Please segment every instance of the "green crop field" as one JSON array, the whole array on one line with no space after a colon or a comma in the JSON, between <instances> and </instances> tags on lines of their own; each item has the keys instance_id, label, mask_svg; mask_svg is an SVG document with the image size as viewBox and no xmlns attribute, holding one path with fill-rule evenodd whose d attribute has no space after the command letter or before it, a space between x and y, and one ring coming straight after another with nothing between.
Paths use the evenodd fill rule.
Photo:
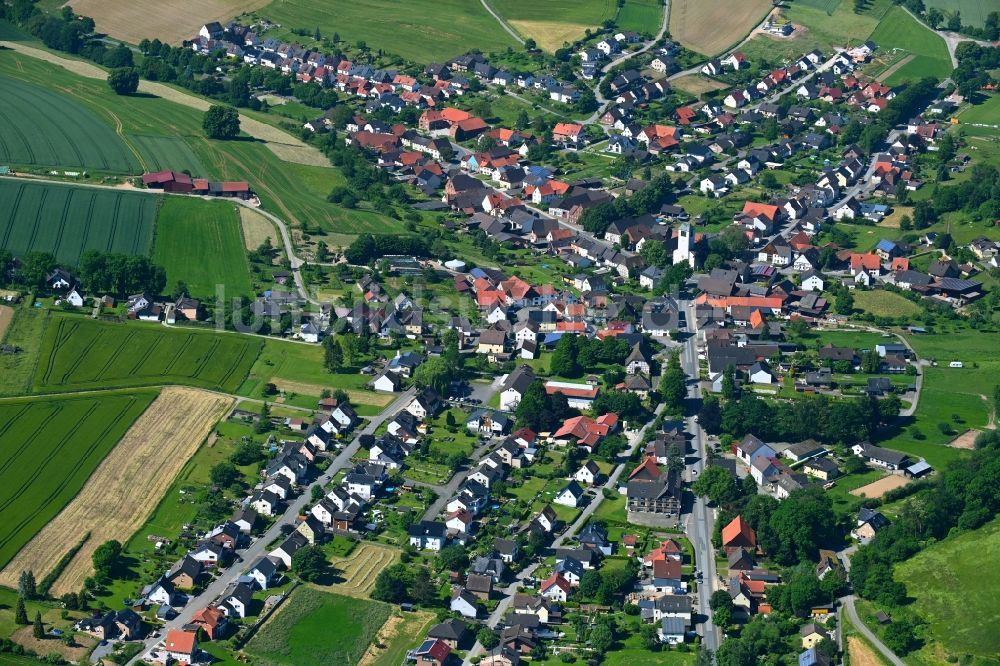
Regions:
<instances>
[{"instance_id":1,"label":"green crop field","mask_svg":"<svg viewBox=\"0 0 1000 666\"><path fill-rule=\"evenodd\" d=\"M181 280L187 284L189 295L195 298L215 298L217 285L224 285L227 296L252 295L249 268L243 241L240 220L234 203L223 201L207 201L197 198L167 196L164 201L157 218L156 235L152 256L155 263L165 268L169 286Z\"/></svg>"},{"instance_id":2,"label":"green crop field","mask_svg":"<svg viewBox=\"0 0 1000 666\"><path fill-rule=\"evenodd\" d=\"M206 174L207 170L186 142L181 137L172 137L137 134L128 136L128 139L143 157L145 169L149 171L171 170L178 171L186 170L193 174Z\"/></svg>"},{"instance_id":3,"label":"green crop field","mask_svg":"<svg viewBox=\"0 0 1000 666\"><path fill-rule=\"evenodd\" d=\"M916 20L901 7L893 7L882 19L871 35L871 39L877 44L880 52L892 49L898 49L914 55L913 59L894 72L884 81L891 86L929 76L944 79L951 73L952 67L946 44L941 37Z\"/></svg>"},{"instance_id":4,"label":"green crop field","mask_svg":"<svg viewBox=\"0 0 1000 666\"><path fill-rule=\"evenodd\" d=\"M316 26L326 38L336 32L348 42L366 41L367 45L421 63L447 60L474 48L487 52L519 46L479 2L468 0L368 0L363 3L335 0L319 3L306 3L276 0L256 13L281 25L281 29L270 32L269 36L302 39L290 33L293 28L306 28L311 34Z\"/></svg>"},{"instance_id":5,"label":"green crop field","mask_svg":"<svg viewBox=\"0 0 1000 666\"><path fill-rule=\"evenodd\" d=\"M144 255L149 251L159 197L147 194L46 183L1 179L0 184L0 246L18 256L33 251L49 251L61 262L75 264L84 250L91 249L119 253Z\"/></svg>"},{"instance_id":6,"label":"green crop field","mask_svg":"<svg viewBox=\"0 0 1000 666\"><path fill-rule=\"evenodd\" d=\"M345 182L341 170L331 167L308 166L282 161L262 143L253 141L215 141L205 138L201 128L202 112L155 96L117 96L101 81L82 77L59 67L10 51L0 51L0 75L56 88L81 104L112 127L115 121L120 122L126 137L159 137L160 141L139 140L140 153L148 164L171 164L189 150L204 169L198 175L214 179L247 180L260 197L264 207L297 226L307 222L311 226L320 226L327 232L350 235L362 232L401 233L405 228L402 222L365 208L347 209L327 202L326 197L334 186ZM143 154L146 149L153 150L155 154ZM187 150L177 146L182 141Z\"/></svg>"},{"instance_id":7,"label":"green crop field","mask_svg":"<svg viewBox=\"0 0 1000 666\"><path fill-rule=\"evenodd\" d=\"M254 663L271 666L288 665L303 666L358 663L378 631L389 617L391 608L388 604L323 592L310 587L300 587L292 595L246 646L246 650L253 658Z\"/></svg>"},{"instance_id":8,"label":"green crop field","mask_svg":"<svg viewBox=\"0 0 1000 666\"><path fill-rule=\"evenodd\" d=\"M658 31L662 21L663 6L659 0L627 0L625 6L620 9L616 23L619 29L633 31L655 35Z\"/></svg>"},{"instance_id":9,"label":"green crop field","mask_svg":"<svg viewBox=\"0 0 1000 666\"><path fill-rule=\"evenodd\" d=\"M50 520L76 495L94 469L156 396L156 391L148 390L128 393L110 392L99 395L5 400L0 402L0 509L5 518L0 525L0 566L4 565Z\"/></svg>"},{"instance_id":10,"label":"green crop field","mask_svg":"<svg viewBox=\"0 0 1000 666\"><path fill-rule=\"evenodd\" d=\"M915 597L914 607L921 616L929 621L929 632L948 652L958 656L969 654L994 659L1000 652L1000 632L991 629L999 619L997 598L1000 593L1000 568L986 565L1000 556L1000 519L996 519L981 528L927 547L912 558L898 565L896 571L898 578L907 585L908 596Z\"/></svg>"},{"instance_id":11,"label":"green crop field","mask_svg":"<svg viewBox=\"0 0 1000 666\"><path fill-rule=\"evenodd\" d=\"M71 98L30 83L5 76L0 76L0 88L5 92L0 97L0 121L3 125L3 131L0 135L0 163L7 164L88 169L120 173L136 173L141 169L138 158L108 124Z\"/></svg>"},{"instance_id":12,"label":"green crop field","mask_svg":"<svg viewBox=\"0 0 1000 666\"><path fill-rule=\"evenodd\" d=\"M197 330L172 330L156 325L110 323L74 316L53 316L47 327L39 365L34 378L35 391L82 390L86 389L177 384L233 392L243 381L261 349L263 342L250 337Z\"/></svg>"},{"instance_id":13,"label":"green crop field","mask_svg":"<svg viewBox=\"0 0 1000 666\"><path fill-rule=\"evenodd\" d=\"M856 291L853 295L856 308L870 313L876 316L892 317L909 316L914 316L922 311L919 305L910 301L903 296L895 293L882 290L872 290L870 291Z\"/></svg>"},{"instance_id":14,"label":"green crop field","mask_svg":"<svg viewBox=\"0 0 1000 666\"><path fill-rule=\"evenodd\" d=\"M946 17L959 10L961 16L961 21L963 25L982 28L985 24L986 17L991 12L999 11L998 5L990 0L925 0L924 5L928 8L936 8L942 11Z\"/></svg>"}]
</instances>

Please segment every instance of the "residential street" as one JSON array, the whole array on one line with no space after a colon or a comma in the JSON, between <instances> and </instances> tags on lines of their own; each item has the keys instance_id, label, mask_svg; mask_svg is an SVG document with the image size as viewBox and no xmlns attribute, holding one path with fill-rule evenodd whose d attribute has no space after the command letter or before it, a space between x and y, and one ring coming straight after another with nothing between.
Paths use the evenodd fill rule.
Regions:
<instances>
[{"instance_id":1,"label":"residential street","mask_svg":"<svg viewBox=\"0 0 1000 666\"><path fill-rule=\"evenodd\" d=\"M340 471L351 465L351 458L360 450L360 439L362 435L373 434L382 423L401 409L416 395L416 389L412 388L401 394L377 416L371 418L367 426L358 432L353 441L336 456L326 471L307 486L302 487L297 497L287 504L287 508L274 522L265 534L255 539L249 547L238 553L238 557L228 569L220 570L215 578L200 595L191 599L174 619L166 623L159 631L160 638L147 638L142 651L128 663L138 663L143 655L159 643L169 630L180 628L190 622L195 612L203 608L223 593L230 583L242 573L244 569L260 556L267 554L269 545L281 536L281 526L293 522L311 501L311 487L315 485L325 486Z\"/></svg>"},{"instance_id":2,"label":"residential street","mask_svg":"<svg viewBox=\"0 0 1000 666\"><path fill-rule=\"evenodd\" d=\"M698 586L697 613L706 618L700 631L705 647L713 652L717 650L720 642L719 633L711 620L709 600L718 580L715 564L715 556L711 541L714 528L715 511L709 507L704 497L694 497L693 512L686 521L687 534L695 550L695 565L703 574L702 582ZM686 311L687 330L691 335L684 343L681 359L682 366L690 378L688 398L696 401L701 399L697 345L695 307L692 301L681 300L678 305ZM693 415L686 418L686 428L691 434L697 458L690 468L688 481L693 481L705 468L706 450L705 435Z\"/></svg>"}]
</instances>

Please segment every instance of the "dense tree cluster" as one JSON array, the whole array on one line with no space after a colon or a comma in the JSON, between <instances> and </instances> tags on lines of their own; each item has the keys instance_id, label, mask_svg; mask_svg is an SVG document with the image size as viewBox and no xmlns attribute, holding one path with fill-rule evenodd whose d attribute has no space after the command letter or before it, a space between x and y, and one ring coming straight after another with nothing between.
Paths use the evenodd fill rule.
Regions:
<instances>
[{"instance_id":1,"label":"dense tree cluster","mask_svg":"<svg viewBox=\"0 0 1000 666\"><path fill-rule=\"evenodd\" d=\"M546 392L544 384L541 380L536 380L527 388L516 409L517 424L530 427L537 432L555 430L565 419L577 414L576 410L569 407L567 399L564 395L557 393L550 395Z\"/></svg>"},{"instance_id":2,"label":"dense tree cluster","mask_svg":"<svg viewBox=\"0 0 1000 666\"><path fill-rule=\"evenodd\" d=\"M120 296L142 292L161 294L166 286L166 273L162 267L152 263L148 257L101 252L96 250L88 250L81 255L77 275L86 290L95 293L112 293Z\"/></svg>"},{"instance_id":3,"label":"dense tree cluster","mask_svg":"<svg viewBox=\"0 0 1000 666\"><path fill-rule=\"evenodd\" d=\"M630 351L629 345L623 340L611 335L603 340L570 334L561 337L554 351L550 366L551 372L556 375L573 378L581 376L586 373L599 371L602 365L622 366Z\"/></svg>"},{"instance_id":4,"label":"dense tree cluster","mask_svg":"<svg viewBox=\"0 0 1000 666\"><path fill-rule=\"evenodd\" d=\"M367 265L372 261L387 255L401 255L421 257L429 256L430 249L425 239L415 236L406 236L361 234L344 250L344 255L349 263L357 265Z\"/></svg>"},{"instance_id":5,"label":"dense tree cluster","mask_svg":"<svg viewBox=\"0 0 1000 666\"><path fill-rule=\"evenodd\" d=\"M662 204L667 203L673 192L673 183L667 175L660 175L653 179L646 187L629 197L621 196L610 202L606 202L586 210L580 217L580 225L589 232L602 236L612 222L623 218L658 212Z\"/></svg>"},{"instance_id":6,"label":"dense tree cluster","mask_svg":"<svg viewBox=\"0 0 1000 666\"><path fill-rule=\"evenodd\" d=\"M931 223L946 212L962 211L968 214L974 219L991 223L1000 217L1000 168L987 164L975 164L971 170L971 177L959 183L951 185L936 185L931 198L927 201L918 202L920 214L928 218L927 222ZM914 222L921 228L929 225L918 223L918 208L914 209Z\"/></svg>"}]
</instances>

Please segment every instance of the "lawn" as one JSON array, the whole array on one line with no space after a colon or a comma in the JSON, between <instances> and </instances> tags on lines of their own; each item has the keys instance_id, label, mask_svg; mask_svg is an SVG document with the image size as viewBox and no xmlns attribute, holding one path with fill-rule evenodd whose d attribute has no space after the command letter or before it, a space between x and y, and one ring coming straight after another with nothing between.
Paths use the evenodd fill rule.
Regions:
<instances>
[{"instance_id":1,"label":"lawn","mask_svg":"<svg viewBox=\"0 0 1000 666\"><path fill-rule=\"evenodd\" d=\"M871 35L871 39L878 45L880 51L896 49L914 54L914 58L898 69L884 81L887 85L894 86L909 81L914 81L926 76L944 79L951 73L952 67L946 44L941 37L916 20L901 7L893 7L882 19Z\"/></svg>"},{"instance_id":2,"label":"lawn","mask_svg":"<svg viewBox=\"0 0 1000 666\"><path fill-rule=\"evenodd\" d=\"M5 564L78 493L92 472L156 396L156 391L116 392L74 397L17 399L0 401L0 440L5 444L0 450L0 510L5 518L0 525L0 564ZM67 550L76 544L66 543Z\"/></svg>"},{"instance_id":3,"label":"lawn","mask_svg":"<svg viewBox=\"0 0 1000 666\"><path fill-rule=\"evenodd\" d=\"M275 0L255 13L282 26L268 33L268 37L281 37L302 41L302 37L292 35L291 29L304 28L311 34L317 27L323 36L330 37L336 31L342 39L353 43L364 41L371 49L379 49L419 63L442 62L474 48L487 52L520 46L500 26L479 2L464 0L369 0L363 3L335 0L322 3L306 3Z\"/></svg>"},{"instance_id":4,"label":"lawn","mask_svg":"<svg viewBox=\"0 0 1000 666\"><path fill-rule=\"evenodd\" d=\"M898 565L896 569L897 577L907 585L908 596L915 597L914 608L930 622L929 633L951 653L957 656L968 654L993 658L1000 653L1000 633L992 629L1000 619L1000 606L996 603L1000 590L1000 569L983 564L987 562L995 562L1000 555L1000 519L995 519L981 528L926 547L912 558Z\"/></svg>"},{"instance_id":5,"label":"lawn","mask_svg":"<svg viewBox=\"0 0 1000 666\"><path fill-rule=\"evenodd\" d=\"M252 295L249 267L243 241L240 219L234 203L222 201L206 201L196 198L172 196L165 198L157 219L155 242L152 255L155 263L166 268L168 287L172 288L178 281L183 281L187 286L189 296L201 299L215 299L219 286L223 287L226 298Z\"/></svg>"},{"instance_id":6,"label":"lawn","mask_svg":"<svg viewBox=\"0 0 1000 666\"><path fill-rule=\"evenodd\" d=\"M880 317L911 317L923 312L920 306L899 294L883 290L874 290L868 291L856 290L853 295L856 308Z\"/></svg>"},{"instance_id":7,"label":"lawn","mask_svg":"<svg viewBox=\"0 0 1000 666\"><path fill-rule=\"evenodd\" d=\"M391 607L387 604L322 592L310 587L303 586L298 588L279 610L255 636L245 648L256 664L304 666L334 664L353 664L358 662L377 632L389 618Z\"/></svg>"},{"instance_id":8,"label":"lawn","mask_svg":"<svg viewBox=\"0 0 1000 666\"><path fill-rule=\"evenodd\" d=\"M964 107L958 115L959 120L963 123L981 123L994 125L998 124L998 118L1000 118L1000 94L991 94L981 103Z\"/></svg>"},{"instance_id":9,"label":"lawn","mask_svg":"<svg viewBox=\"0 0 1000 666\"><path fill-rule=\"evenodd\" d=\"M152 240L154 222L161 197L147 194L7 179L0 179L0 247L20 256L35 251L50 252L62 263L75 265L84 251L89 249L134 255L144 255L148 253Z\"/></svg>"},{"instance_id":10,"label":"lawn","mask_svg":"<svg viewBox=\"0 0 1000 666\"><path fill-rule=\"evenodd\" d=\"M137 173L141 171L140 161L126 142L105 122L75 100L37 85L6 76L0 76L0 88L5 92L0 98L0 120L5 128L0 143L0 164L40 167L56 167L118 173Z\"/></svg>"},{"instance_id":11,"label":"lawn","mask_svg":"<svg viewBox=\"0 0 1000 666\"><path fill-rule=\"evenodd\" d=\"M41 357L46 360L35 371L34 388L42 392L175 384L232 392L242 383L262 347L262 341L250 337L192 329L174 330L153 324L104 322L78 316L54 315L46 328Z\"/></svg>"}]
</instances>

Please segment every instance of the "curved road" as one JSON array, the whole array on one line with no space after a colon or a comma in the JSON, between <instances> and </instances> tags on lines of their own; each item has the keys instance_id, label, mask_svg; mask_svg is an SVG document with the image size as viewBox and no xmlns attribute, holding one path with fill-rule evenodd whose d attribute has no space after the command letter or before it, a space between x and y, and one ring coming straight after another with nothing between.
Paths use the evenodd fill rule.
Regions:
<instances>
[{"instance_id":1,"label":"curved road","mask_svg":"<svg viewBox=\"0 0 1000 666\"><path fill-rule=\"evenodd\" d=\"M893 666L907 666L904 662L873 633L859 618L854 603L854 595L847 595L839 599L846 610L851 623L872 643ZM850 571L850 556L856 549L856 545L836 553L848 574ZM843 628L839 626L838 631L841 636L843 633Z\"/></svg>"}]
</instances>

